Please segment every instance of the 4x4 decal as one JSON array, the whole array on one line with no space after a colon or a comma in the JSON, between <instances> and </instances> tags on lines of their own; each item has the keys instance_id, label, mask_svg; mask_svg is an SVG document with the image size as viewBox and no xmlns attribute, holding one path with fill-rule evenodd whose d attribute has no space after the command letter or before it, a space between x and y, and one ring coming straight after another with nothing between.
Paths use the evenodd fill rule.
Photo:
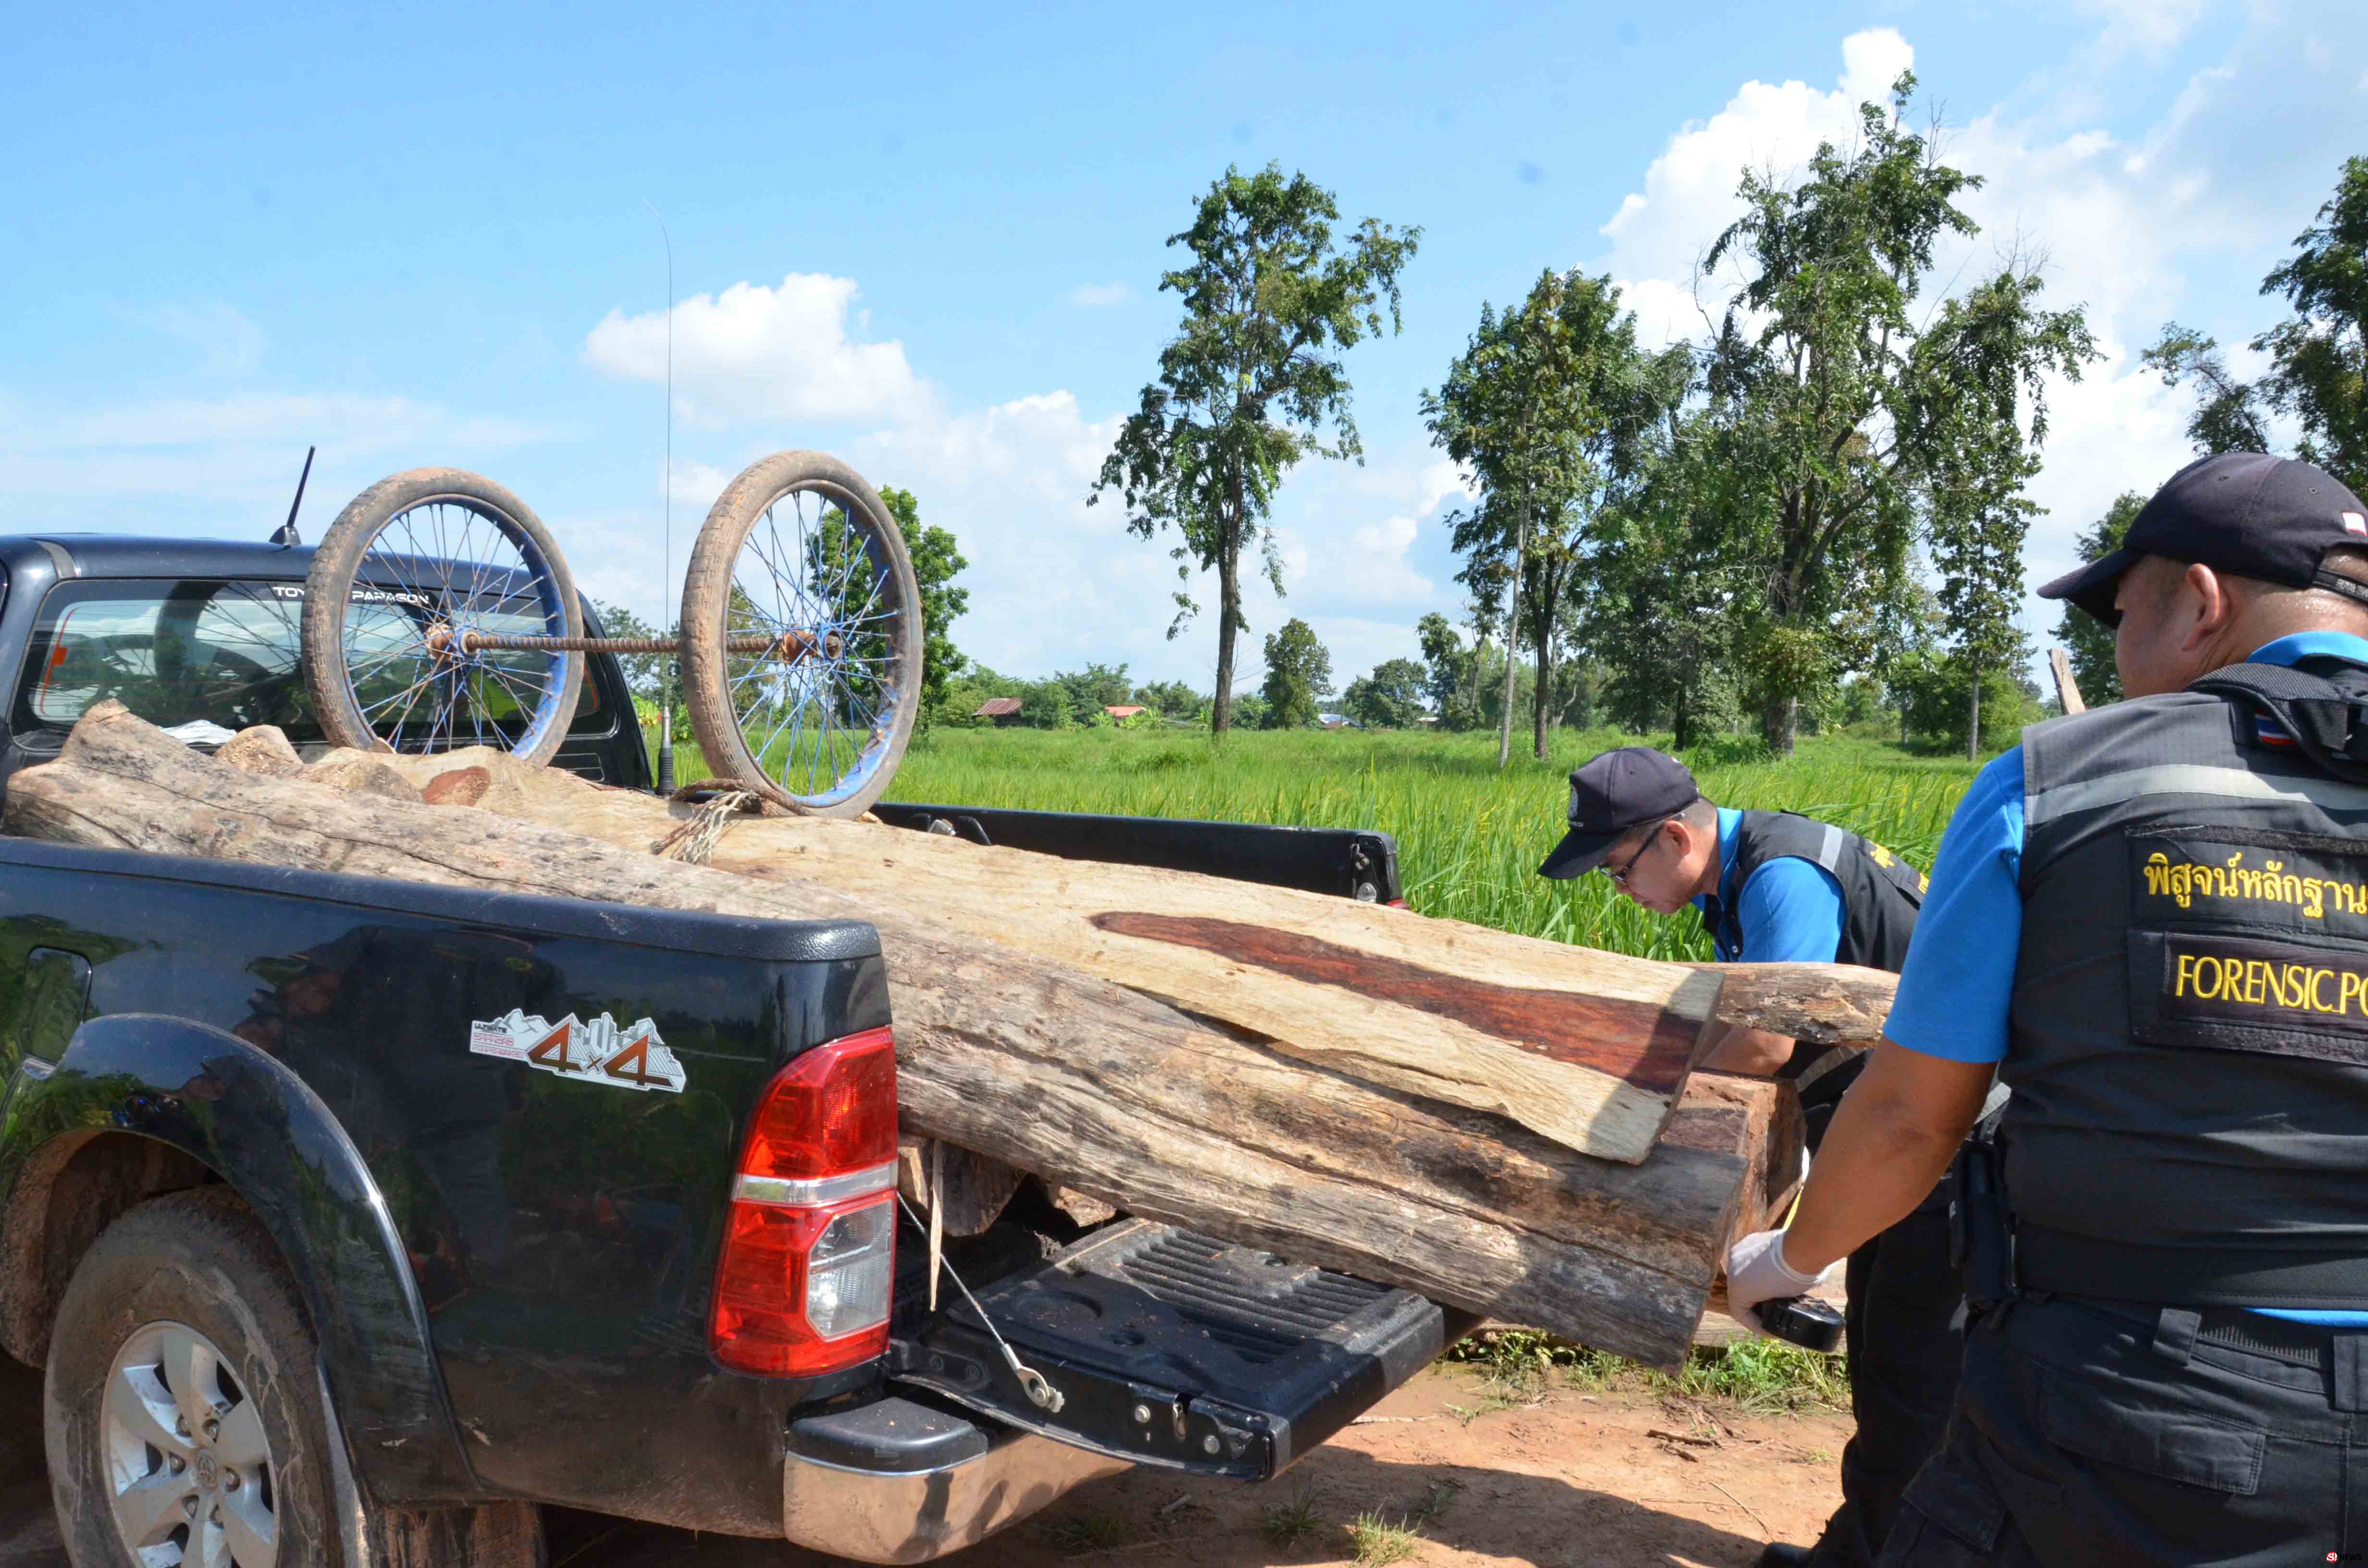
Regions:
<instances>
[{"instance_id":1,"label":"4x4 decal","mask_svg":"<svg viewBox=\"0 0 2368 1568\"><path fill-rule=\"evenodd\" d=\"M605 1013L586 1022L571 1014L556 1024L516 1009L501 1019L472 1022L469 1051L515 1061L572 1079L634 1089L682 1093L687 1074L676 1055L662 1043L653 1020L645 1017L624 1028Z\"/></svg>"}]
</instances>

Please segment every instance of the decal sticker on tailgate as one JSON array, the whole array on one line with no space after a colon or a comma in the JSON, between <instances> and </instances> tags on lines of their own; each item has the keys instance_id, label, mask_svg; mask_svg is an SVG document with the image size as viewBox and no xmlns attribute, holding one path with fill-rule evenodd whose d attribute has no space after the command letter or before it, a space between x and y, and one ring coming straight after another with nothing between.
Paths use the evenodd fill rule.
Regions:
<instances>
[{"instance_id":1,"label":"decal sticker on tailgate","mask_svg":"<svg viewBox=\"0 0 2368 1568\"><path fill-rule=\"evenodd\" d=\"M517 1062L568 1078L616 1087L681 1093L687 1075L677 1056L662 1043L653 1020L645 1017L624 1028L606 1013L584 1022L572 1014L556 1023L514 1009L502 1019L472 1022L469 1051Z\"/></svg>"}]
</instances>

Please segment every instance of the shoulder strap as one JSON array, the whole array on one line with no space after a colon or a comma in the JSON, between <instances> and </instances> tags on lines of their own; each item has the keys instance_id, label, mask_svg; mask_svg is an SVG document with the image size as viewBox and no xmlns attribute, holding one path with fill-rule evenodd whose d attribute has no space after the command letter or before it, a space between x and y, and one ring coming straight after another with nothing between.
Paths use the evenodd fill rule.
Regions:
<instances>
[{"instance_id":1,"label":"shoulder strap","mask_svg":"<svg viewBox=\"0 0 2368 1568\"><path fill-rule=\"evenodd\" d=\"M2224 667L2195 680L2187 689L2250 703L2272 715L2294 739L2300 749L2320 771L2348 781L2368 782L2368 695L2350 695L2324 676L2284 665L2246 663Z\"/></svg>"}]
</instances>

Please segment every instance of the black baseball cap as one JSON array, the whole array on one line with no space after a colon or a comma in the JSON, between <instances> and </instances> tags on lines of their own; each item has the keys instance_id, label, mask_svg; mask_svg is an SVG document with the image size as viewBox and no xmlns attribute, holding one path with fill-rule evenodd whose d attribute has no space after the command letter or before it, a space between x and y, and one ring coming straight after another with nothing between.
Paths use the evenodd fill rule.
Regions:
<instances>
[{"instance_id":1,"label":"black baseball cap","mask_svg":"<svg viewBox=\"0 0 2368 1568\"><path fill-rule=\"evenodd\" d=\"M1602 864L1617 839L1629 829L1672 816L1701 798L1693 775L1678 760L1654 748L1636 746L1605 751L1570 773L1569 830L1539 870L1542 876L1558 879L1577 878Z\"/></svg>"},{"instance_id":2,"label":"black baseball cap","mask_svg":"<svg viewBox=\"0 0 2368 1568\"><path fill-rule=\"evenodd\" d=\"M2251 453L2210 456L2189 465L2168 481L2134 517L2122 546L2100 559L2039 588L2040 597L2068 600L2109 627L2121 619L2112 604L2121 576L2145 556L2158 556L2292 587L2321 586L2319 566L2327 550L2339 545L2368 546L2368 506L2342 483L2311 463Z\"/></svg>"}]
</instances>

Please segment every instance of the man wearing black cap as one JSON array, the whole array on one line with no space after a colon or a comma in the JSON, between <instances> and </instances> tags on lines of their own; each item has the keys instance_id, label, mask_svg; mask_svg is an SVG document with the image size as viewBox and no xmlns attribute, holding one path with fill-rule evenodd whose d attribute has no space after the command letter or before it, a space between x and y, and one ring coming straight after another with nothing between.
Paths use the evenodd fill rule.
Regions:
<instances>
[{"instance_id":1,"label":"man wearing black cap","mask_svg":"<svg viewBox=\"0 0 2368 1568\"><path fill-rule=\"evenodd\" d=\"M1952 1157L1995 1074L2014 1088L2000 1128L2004 1200L1991 1209L1978 1169L1966 1199L1976 1210L1975 1291L1987 1309L1968 1335L1963 1383L1944 1447L1913 1482L1882 1561L1894 1566L2354 1562L2368 1554L2368 506L2316 467L2255 455L2222 455L2183 469L2135 517L2122 551L2041 589L2112 624L2125 702L2034 727L1979 777L1950 824L1884 1039L1834 1119L1793 1223L1741 1240L1728 1259L1731 1301L1784 1297L1907 1209Z\"/></svg>"},{"instance_id":2,"label":"man wearing black cap","mask_svg":"<svg viewBox=\"0 0 2368 1568\"><path fill-rule=\"evenodd\" d=\"M1674 758L1647 747L1604 752L1571 774L1570 830L1540 870L1545 877L1574 877L1599 867L1635 903L1663 915L1696 905L1721 961L1841 961L1898 971L1916 926L1924 879L1877 844L1797 814L1718 808L1702 796L1691 773ZM1771 1543L1760 1560L1763 1568L1867 1568L1883 1544L1908 1481L1939 1444L1953 1398L1963 1344L1962 1269L1952 1260L1949 1224L1952 1181L1928 1181L1924 1202L1850 1256L1846 1335L1857 1429L1841 1460L1843 1500L1814 1549ZM1732 1072L1782 1074L1801 1081L1810 1148L1816 1149L1833 1108L1864 1061L1796 1060L1793 1039L1738 1029L1713 1044L1702 1064Z\"/></svg>"}]
</instances>

